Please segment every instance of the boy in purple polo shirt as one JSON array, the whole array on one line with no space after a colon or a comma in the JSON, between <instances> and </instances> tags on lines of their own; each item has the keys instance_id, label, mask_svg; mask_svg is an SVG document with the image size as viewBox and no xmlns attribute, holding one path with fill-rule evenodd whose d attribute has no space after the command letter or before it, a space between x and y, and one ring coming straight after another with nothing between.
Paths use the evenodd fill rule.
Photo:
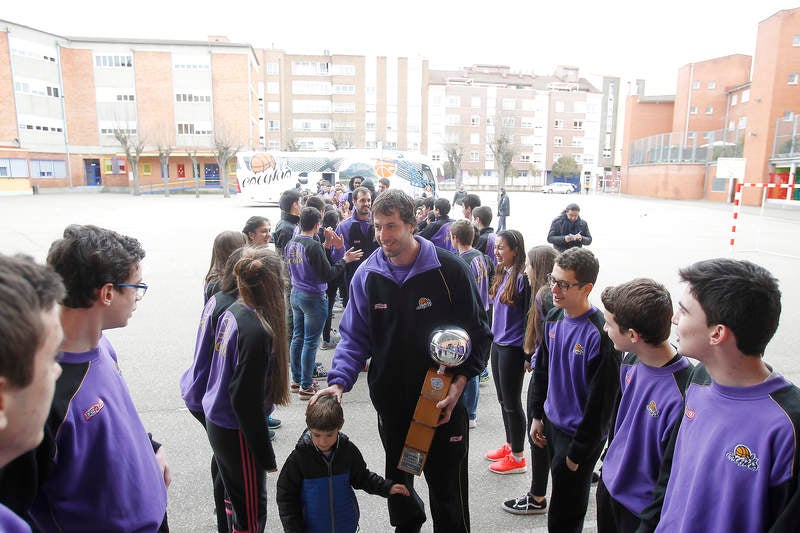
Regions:
<instances>
[{"instance_id":1,"label":"boy in purple polo shirt","mask_svg":"<svg viewBox=\"0 0 800 533\"><path fill-rule=\"evenodd\" d=\"M718 258L696 263L680 271L681 280L686 283L674 317L680 353L700 361L693 371L685 396L684 414L670 441L660 472L653 503L642 512L640 531L686 532L691 531L748 531L795 532L800 530L800 493L798 487L800 416L800 390L763 360L765 349L778 327L781 309L781 295L776 278L764 268L746 261Z\"/></svg>"},{"instance_id":2,"label":"boy in purple polo shirt","mask_svg":"<svg viewBox=\"0 0 800 533\"><path fill-rule=\"evenodd\" d=\"M617 349L625 353L620 372L620 395L617 406L617 412L603 463L602 475L597 487L597 524L599 533L634 532L640 523L639 514L650 502L661 462L672 431L683 412L683 395L693 366L669 344L673 307L669 292L664 286L650 279L639 278L604 290L601 297L605 310L605 330Z\"/></svg>"},{"instance_id":3,"label":"boy in purple polo shirt","mask_svg":"<svg viewBox=\"0 0 800 533\"><path fill-rule=\"evenodd\" d=\"M3 341L0 345L0 468L5 467L10 461L36 447L42 441L45 422L49 412L56 381L61 373L58 357L63 335L60 319L60 303L65 293L61 278L51 269L37 264L26 258L0 255L0 337ZM0 531L7 533L27 533L32 530L25 520L0 503ZM3 502L15 508L14 503L3 498ZM12 494L17 495L16 487L11 487Z\"/></svg>"},{"instance_id":4,"label":"boy in purple polo shirt","mask_svg":"<svg viewBox=\"0 0 800 533\"><path fill-rule=\"evenodd\" d=\"M601 312L590 303L588 298L599 273L599 262L588 249L572 248L560 255L548 279L555 307L547 316L535 364L533 393L529 398L528 408L532 415L530 434L534 444L541 448L547 447L551 457L552 490L548 519L549 531L581 532L588 504L593 468L599 458L606 439L619 383L620 354L603 330L605 322Z\"/></svg>"}]
</instances>

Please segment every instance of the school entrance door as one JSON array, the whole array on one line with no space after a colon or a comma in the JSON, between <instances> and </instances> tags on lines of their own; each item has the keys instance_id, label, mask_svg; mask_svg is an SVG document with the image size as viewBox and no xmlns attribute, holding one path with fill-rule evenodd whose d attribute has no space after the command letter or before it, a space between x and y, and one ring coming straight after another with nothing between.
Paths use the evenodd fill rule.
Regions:
<instances>
[{"instance_id":1,"label":"school entrance door","mask_svg":"<svg viewBox=\"0 0 800 533\"><path fill-rule=\"evenodd\" d=\"M100 186L102 183L100 161L99 159L84 159L85 169L86 185L91 186Z\"/></svg>"}]
</instances>

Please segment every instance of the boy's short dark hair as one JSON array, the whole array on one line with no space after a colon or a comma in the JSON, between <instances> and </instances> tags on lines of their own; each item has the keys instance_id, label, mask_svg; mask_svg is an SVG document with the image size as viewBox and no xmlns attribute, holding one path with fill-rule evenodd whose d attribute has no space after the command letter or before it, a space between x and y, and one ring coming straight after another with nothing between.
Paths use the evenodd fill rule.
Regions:
<instances>
[{"instance_id":1,"label":"boy's short dark hair","mask_svg":"<svg viewBox=\"0 0 800 533\"><path fill-rule=\"evenodd\" d=\"M434 203L434 210L438 210L441 216L445 216L449 214L451 207L450 201L445 198L437 198Z\"/></svg>"},{"instance_id":2,"label":"boy's short dark hair","mask_svg":"<svg viewBox=\"0 0 800 533\"><path fill-rule=\"evenodd\" d=\"M478 218L485 227L490 227L493 217L492 211L490 207L482 205L473 209L472 214L473 218Z\"/></svg>"},{"instance_id":3,"label":"boy's short dark hair","mask_svg":"<svg viewBox=\"0 0 800 533\"><path fill-rule=\"evenodd\" d=\"M697 300L706 315L708 327L719 323L731 329L736 339L736 346L744 355L761 356L778 327L782 306L778 280L766 269L748 261L720 258L716 258L695 263L678 271L681 280L689 284L689 290Z\"/></svg>"},{"instance_id":4,"label":"boy's short dark hair","mask_svg":"<svg viewBox=\"0 0 800 533\"><path fill-rule=\"evenodd\" d=\"M575 277L578 282L595 284L599 271L599 262L592 252L584 248L570 248L562 253L556 260L556 265L564 270L571 270L575 273Z\"/></svg>"},{"instance_id":5,"label":"boy's short dark hair","mask_svg":"<svg viewBox=\"0 0 800 533\"><path fill-rule=\"evenodd\" d=\"M305 203L305 207L312 207L316 209L322 213L325 208L325 203L324 199L320 196L316 195L312 195L307 198Z\"/></svg>"},{"instance_id":6,"label":"boy's short dark hair","mask_svg":"<svg viewBox=\"0 0 800 533\"><path fill-rule=\"evenodd\" d=\"M414 207L414 203L411 197L401 190L395 189L390 189L377 197L372 205L372 212L381 214L386 216L390 216L395 212L399 215L400 219L405 223L416 226Z\"/></svg>"},{"instance_id":7,"label":"boy's short dark hair","mask_svg":"<svg viewBox=\"0 0 800 533\"><path fill-rule=\"evenodd\" d=\"M69 308L90 308L96 299L96 290L108 283L118 284L127 282L135 265L145 257L145 253L138 240L106 229L91 225L69 225L64 231L62 238L53 242L48 253L47 262L62 278L67 291L63 304Z\"/></svg>"},{"instance_id":8,"label":"boy's short dark hair","mask_svg":"<svg viewBox=\"0 0 800 533\"><path fill-rule=\"evenodd\" d=\"M344 423L344 419L343 410L338 400L333 395L320 395L314 404L309 403L306 412L306 424L309 429L321 431L329 431L341 429Z\"/></svg>"},{"instance_id":9,"label":"boy's short dark hair","mask_svg":"<svg viewBox=\"0 0 800 533\"><path fill-rule=\"evenodd\" d=\"M450 232L458 238L459 242L463 245L472 245L474 237L474 228L472 223L466 220L457 220L450 225Z\"/></svg>"},{"instance_id":10,"label":"boy's short dark hair","mask_svg":"<svg viewBox=\"0 0 800 533\"><path fill-rule=\"evenodd\" d=\"M481 206L481 199L477 194L471 193L465 196L462 200L463 206L474 210L477 207Z\"/></svg>"},{"instance_id":11,"label":"boy's short dark hair","mask_svg":"<svg viewBox=\"0 0 800 533\"><path fill-rule=\"evenodd\" d=\"M360 196L365 195L372 197L372 194L368 187L360 186L353 190L352 198L354 204Z\"/></svg>"},{"instance_id":12,"label":"boy's short dark hair","mask_svg":"<svg viewBox=\"0 0 800 533\"><path fill-rule=\"evenodd\" d=\"M279 200L279 207L282 212L290 212L293 204L300 201L301 196L299 192L295 189L291 189L283 192Z\"/></svg>"},{"instance_id":13,"label":"boy's short dark hair","mask_svg":"<svg viewBox=\"0 0 800 533\"><path fill-rule=\"evenodd\" d=\"M37 264L29 257L21 256L11 257L0 254L0 340L0 376L4 377L11 386L17 388L27 387L33 380L35 354L45 342L48 334L42 321L41 313L48 311L62 300L66 292L60 276L50 267Z\"/></svg>"},{"instance_id":14,"label":"boy's short dark hair","mask_svg":"<svg viewBox=\"0 0 800 533\"><path fill-rule=\"evenodd\" d=\"M390 187L391 183L389 179L384 177L383 177L378 180L380 184L384 186L388 189Z\"/></svg>"},{"instance_id":15,"label":"boy's short dark hair","mask_svg":"<svg viewBox=\"0 0 800 533\"><path fill-rule=\"evenodd\" d=\"M300 226L302 231L308 231L313 229L316 224L322 220L322 215L319 209L315 207L305 207L301 210L300 219Z\"/></svg>"},{"instance_id":16,"label":"boy's short dark hair","mask_svg":"<svg viewBox=\"0 0 800 533\"><path fill-rule=\"evenodd\" d=\"M637 278L628 282L615 286L606 287L601 294L601 300L606 310L613 315L619 329L623 333L630 329L634 330L639 333L645 342L652 345L658 345L669 338L673 313L673 306L669 291L661 284L651 279L643 278Z\"/></svg>"}]
</instances>

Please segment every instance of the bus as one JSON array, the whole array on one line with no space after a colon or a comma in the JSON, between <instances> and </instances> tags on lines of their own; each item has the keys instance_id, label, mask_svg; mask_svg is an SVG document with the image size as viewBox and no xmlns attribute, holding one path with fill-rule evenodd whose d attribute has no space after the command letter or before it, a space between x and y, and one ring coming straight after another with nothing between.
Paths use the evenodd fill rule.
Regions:
<instances>
[{"instance_id":1,"label":"bus","mask_svg":"<svg viewBox=\"0 0 800 533\"><path fill-rule=\"evenodd\" d=\"M431 194L436 195L436 182L442 175L442 168L419 153L374 149L341 149L332 151L316 152L293 152L273 151L241 152L237 153L237 168L236 175L242 200L254 203L277 204L283 191L297 187L316 193L317 183L323 179L334 184L342 182L346 187L353 176L369 177L377 187L377 181L384 177L389 179L391 188L401 189L413 197L420 197L429 186Z\"/></svg>"}]
</instances>

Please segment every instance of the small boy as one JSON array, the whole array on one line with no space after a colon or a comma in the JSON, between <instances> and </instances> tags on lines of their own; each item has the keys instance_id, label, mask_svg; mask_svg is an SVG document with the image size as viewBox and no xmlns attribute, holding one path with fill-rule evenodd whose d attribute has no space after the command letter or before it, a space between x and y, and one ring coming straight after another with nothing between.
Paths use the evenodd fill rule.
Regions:
<instances>
[{"instance_id":1,"label":"small boy","mask_svg":"<svg viewBox=\"0 0 800 533\"><path fill-rule=\"evenodd\" d=\"M307 427L281 470L277 483L277 502L281 521L285 532L314 532L321 531L354 532L358 530L359 510L354 488L385 497L398 494L409 496L409 490L405 485L394 483L369 470L358 448L340 431L344 423L343 409L335 396L325 395L318 397L316 402L308 405L306 412Z\"/></svg>"},{"instance_id":2,"label":"small boy","mask_svg":"<svg viewBox=\"0 0 800 533\"><path fill-rule=\"evenodd\" d=\"M620 356L604 331L603 314L589 302L589 296L599 273L599 262L591 252L583 248L572 248L559 256L548 279L555 308L547 315L535 365L533 394L529 395L528 409L532 416L530 435L536 446L548 449L551 457L552 492L548 515L548 530L562 532L581 532L588 505L593 468L599 458L606 440L616 395L619 389Z\"/></svg>"},{"instance_id":3,"label":"small boy","mask_svg":"<svg viewBox=\"0 0 800 533\"><path fill-rule=\"evenodd\" d=\"M766 347L777 329L781 312L781 295L776 278L764 268L746 261L718 258L699 262L680 270L680 279L686 283L674 319L680 352L701 362L694 369L685 393L684 415L668 446L654 493L654 502L640 514L643 521L639 531L679 532L684 531L748 531L795 532L800 530L800 493L798 489L798 470L800 466L800 389L762 360Z\"/></svg>"},{"instance_id":4,"label":"small boy","mask_svg":"<svg viewBox=\"0 0 800 533\"><path fill-rule=\"evenodd\" d=\"M596 493L597 507L597 524L599 533L634 532L639 525L639 513L652 501L652 493L657 481L659 468L672 431L683 413L683 397L692 368L688 360L674 350L669 341L673 310L671 296L664 286L650 279L639 278L604 290L601 297L605 310L605 330L617 350L626 353L620 369L620 383L621 393L617 405L617 412Z\"/></svg>"},{"instance_id":5,"label":"small boy","mask_svg":"<svg viewBox=\"0 0 800 533\"><path fill-rule=\"evenodd\" d=\"M472 247L475 230L471 222L467 220L457 220L450 225L451 241L460 257L468 264L477 284L483 309L488 312L489 304L488 288L491 276L490 270L493 270L493 265L486 255ZM469 379L462 395L469 415L469 428L474 429L477 425L477 408L479 397L479 376ZM464 205L467 205L469 194L464 200Z\"/></svg>"}]
</instances>

